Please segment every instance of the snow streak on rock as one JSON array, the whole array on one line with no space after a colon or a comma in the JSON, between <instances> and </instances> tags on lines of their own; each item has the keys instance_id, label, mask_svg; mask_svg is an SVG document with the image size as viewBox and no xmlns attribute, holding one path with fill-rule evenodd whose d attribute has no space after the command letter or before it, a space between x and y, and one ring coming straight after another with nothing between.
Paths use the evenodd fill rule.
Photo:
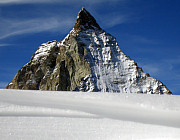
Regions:
<instances>
[{"instance_id":1,"label":"snow streak on rock","mask_svg":"<svg viewBox=\"0 0 180 140\"><path fill-rule=\"evenodd\" d=\"M86 49L89 57L86 60L90 62L91 68L92 77L91 79L96 82L97 89L100 91L105 92L112 92L133 93L147 93L149 94L154 93L158 94L169 93L169 90L159 81L149 76L149 74L143 72L142 68L138 67L136 63L124 54L119 47L116 41L115 37L107 33L103 30L85 29L87 30L79 32L77 37L80 44L84 44L84 46ZM86 81L87 78L83 79Z\"/></svg>"}]
</instances>

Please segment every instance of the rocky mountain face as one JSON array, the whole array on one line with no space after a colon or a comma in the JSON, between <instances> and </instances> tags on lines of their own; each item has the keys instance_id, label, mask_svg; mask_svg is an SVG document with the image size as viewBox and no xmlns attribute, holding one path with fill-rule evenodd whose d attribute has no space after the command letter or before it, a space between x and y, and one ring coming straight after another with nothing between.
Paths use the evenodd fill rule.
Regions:
<instances>
[{"instance_id":1,"label":"rocky mountain face","mask_svg":"<svg viewBox=\"0 0 180 140\"><path fill-rule=\"evenodd\" d=\"M89 12L82 8L78 14L76 22L73 29L70 32L62 41L52 41L42 44L33 55L29 63L23 66L17 73L11 82L7 85L6 89L19 89L42 90L74 91L93 91L108 92L131 93L161 94L172 94L168 88L161 82L153 78L148 74L143 72L142 68L138 67L136 63L124 54L119 47L116 41L116 38L106 32L98 25L96 21Z\"/></svg>"}]
</instances>

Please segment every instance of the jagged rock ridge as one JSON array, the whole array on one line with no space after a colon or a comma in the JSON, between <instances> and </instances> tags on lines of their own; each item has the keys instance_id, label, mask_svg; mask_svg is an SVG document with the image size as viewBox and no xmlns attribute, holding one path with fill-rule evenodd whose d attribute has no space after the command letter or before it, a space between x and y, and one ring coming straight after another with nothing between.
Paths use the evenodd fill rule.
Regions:
<instances>
[{"instance_id":1,"label":"jagged rock ridge","mask_svg":"<svg viewBox=\"0 0 180 140\"><path fill-rule=\"evenodd\" d=\"M131 93L163 94L172 94L163 83L149 76L149 74L143 72L142 68L138 67L136 63L124 54L119 47L116 40L113 36L106 32L99 26L94 18L84 7L78 14L76 22L73 28L64 40L60 41L52 41L42 44L33 55L29 63L22 67L15 76L11 82L6 88L9 89L24 89L43 90L82 91L95 91L108 92Z\"/></svg>"}]
</instances>

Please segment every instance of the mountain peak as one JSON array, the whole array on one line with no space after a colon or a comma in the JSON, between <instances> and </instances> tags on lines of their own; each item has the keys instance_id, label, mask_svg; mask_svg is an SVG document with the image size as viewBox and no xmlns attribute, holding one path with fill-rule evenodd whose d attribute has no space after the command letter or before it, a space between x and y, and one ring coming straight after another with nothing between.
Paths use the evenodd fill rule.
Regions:
<instances>
[{"instance_id":1,"label":"mountain peak","mask_svg":"<svg viewBox=\"0 0 180 140\"><path fill-rule=\"evenodd\" d=\"M79 30L90 29L101 29L100 27L93 16L83 7L82 8L78 14L75 25L74 24L74 28L77 32Z\"/></svg>"},{"instance_id":2,"label":"mountain peak","mask_svg":"<svg viewBox=\"0 0 180 140\"><path fill-rule=\"evenodd\" d=\"M32 56L29 63L23 66L17 73L11 82L7 85L7 89L49 90L68 91L85 91L90 92L94 91L107 92L130 93L160 94L172 94L168 88L160 81L155 79L148 74L143 72L142 68L138 67L134 60L132 60L122 52L116 40L113 36L101 29L92 15L83 7L78 14L76 22L73 30L61 41L51 41L42 44Z\"/></svg>"}]
</instances>

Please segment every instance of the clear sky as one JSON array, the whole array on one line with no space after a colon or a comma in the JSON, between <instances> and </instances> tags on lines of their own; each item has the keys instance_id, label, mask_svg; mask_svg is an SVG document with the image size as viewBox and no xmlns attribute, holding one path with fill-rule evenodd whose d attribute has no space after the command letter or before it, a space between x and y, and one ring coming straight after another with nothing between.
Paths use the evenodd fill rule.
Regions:
<instances>
[{"instance_id":1,"label":"clear sky","mask_svg":"<svg viewBox=\"0 0 180 140\"><path fill-rule=\"evenodd\" d=\"M180 0L0 0L0 88L3 88L10 82L17 72L24 64L28 63L32 55L41 44L53 40L62 40L69 32L73 27L78 13L83 5L95 18L102 28L117 38L118 43L121 49L126 55L131 57L131 59L135 60L138 65L143 68L144 72L150 73L151 76L161 81L175 94L180 94L180 17Z\"/></svg>"}]
</instances>

